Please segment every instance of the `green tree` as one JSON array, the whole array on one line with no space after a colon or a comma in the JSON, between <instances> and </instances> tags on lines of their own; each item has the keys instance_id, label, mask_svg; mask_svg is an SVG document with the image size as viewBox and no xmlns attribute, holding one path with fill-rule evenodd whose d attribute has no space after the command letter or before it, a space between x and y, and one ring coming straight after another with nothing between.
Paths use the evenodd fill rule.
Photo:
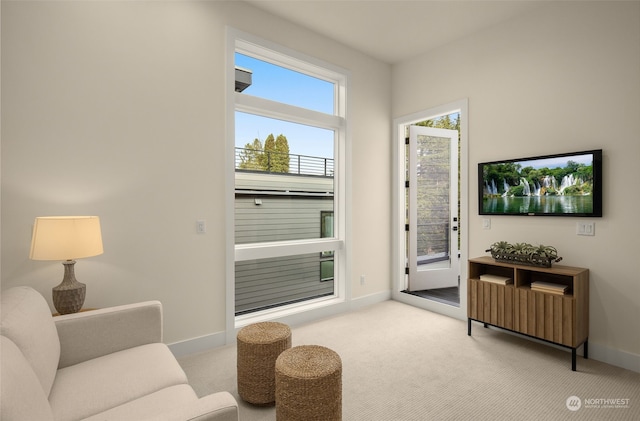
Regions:
<instances>
[{"instance_id":1,"label":"green tree","mask_svg":"<svg viewBox=\"0 0 640 421\"><path fill-rule=\"evenodd\" d=\"M273 134L269 134L263 143L257 138L251 143L247 143L239 155L240 162L238 165L238 169L249 170L266 171L270 172L285 173L289 173L289 147L288 142L285 136L280 134L276 140Z\"/></svg>"},{"instance_id":2,"label":"green tree","mask_svg":"<svg viewBox=\"0 0 640 421\"><path fill-rule=\"evenodd\" d=\"M250 170L263 170L263 165L262 163L263 159L263 148L262 144L260 140L256 138L252 143L247 143L244 148L239 154L240 162L238 166L239 169Z\"/></svg>"},{"instance_id":3,"label":"green tree","mask_svg":"<svg viewBox=\"0 0 640 421\"><path fill-rule=\"evenodd\" d=\"M446 115L432 120L428 120L416 123L417 126L423 126L427 127L447 129L460 131L460 115L461 114L457 113L452 115ZM456 117L452 120L452 116Z\"/></svg>"},{"instance_id":4,"label":"green tree","mask_svg":"<svg viewBox=\"0 0 640 421\"><path fill-rule=\"evenodd\" d=\"M289 147L287 139L283 134L277 136L275 143L275 154L272 159L272 171L282 173L289 173Z\"/></svg>"},{"instance_id":5,"label":"green tree","mask_svg":"<svg viewBox=\"0 0 640 421\"><path fill-rule=\"evenodd\" d=\"M263 169L267 171L272 171L273 165L272 167L275 148L275 139L273 134L269 134L266 139L264 143L264 156L265 161L261 164L263 164Z\"/></svg>"},{"instance_id":6,"label":"green tree","mask_svg":"<svg viewBox=\"0 0 640 421\"><path fill-rule=\"evenodd\" d=\"M571 160L570 159L567 163L565 168L566 168L567 173L576 173L581 166L583 166L584 165Z\"/></svg>"}]
</instances>

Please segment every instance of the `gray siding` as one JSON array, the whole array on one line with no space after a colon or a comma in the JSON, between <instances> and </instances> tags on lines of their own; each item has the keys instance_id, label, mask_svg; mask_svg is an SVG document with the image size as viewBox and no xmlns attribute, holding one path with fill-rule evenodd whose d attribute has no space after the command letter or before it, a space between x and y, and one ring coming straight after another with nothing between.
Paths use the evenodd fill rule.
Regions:
<instances>
[{"instance_id":1,"label":"gray siding","mask_svg":"<svg viewBox=\"0 0 640 421\"><path fill-rule=\"evenodd\" d=\"M320 262L319 253L309 254L277 258L238 262L235 269L236 281L236 314L296 301L309 299L333 293L333 281L320 282Z\"/></svg>"},{"instance_id":2,"label":"gray siding","mask_svg":"<svg viewBox=\"0 0 640 421\"><path fill-rule=\"evenodd\" d=\"M253 195L236 195L235 206L235 244L242 244L260 242L321 238L321 211L333 211L333 197L277 196ZM259 199L262 204L257 206L254 199Z\"/></svg>"},{"instance_id":3,"label":"gray siding","mask_svg":"<svg viewBox=\"0 0 640 421\"><path fill-rule=\"evenodd\" d=\"M333 211L333 179L326 177L286 175L237 171L235 183L235 244L241 244L321 238L321 211ZM320 265L321 258L320 253L309 254L259 260L236 262L235 275L236 315L289 303L332 294L334 290L333 280L321 282Z\"/></svg>"}]
</instances>

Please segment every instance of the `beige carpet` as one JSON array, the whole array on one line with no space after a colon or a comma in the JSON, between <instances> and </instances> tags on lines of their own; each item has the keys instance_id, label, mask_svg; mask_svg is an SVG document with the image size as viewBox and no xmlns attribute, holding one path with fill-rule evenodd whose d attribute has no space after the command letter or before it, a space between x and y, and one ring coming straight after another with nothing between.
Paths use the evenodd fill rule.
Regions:
<instances>
[{"instance_id":1,"label":"beige carpet","mask_svg":"<svg viewBox=\"0 0 640 421\"><path fill-rule=\"evenodd\" d=\"M361 310L302 326L292 328L293 345L312 344L327 346L340 354L343 364L343 421L473 420L640 420L640 374L596 361L578 357L577 372L571 372L571 353L473 323L472 337L467 336L467 323L393 301L386 301ZM239 400L236 385L236 347L231 345L179 359L198 395L223 390L230 391L240 403L240 421L275 421L275 408L255 407ZM576 412L568 409L567 400L573 396L579 397L581 406Z\"/></svg>"}]
</instances>

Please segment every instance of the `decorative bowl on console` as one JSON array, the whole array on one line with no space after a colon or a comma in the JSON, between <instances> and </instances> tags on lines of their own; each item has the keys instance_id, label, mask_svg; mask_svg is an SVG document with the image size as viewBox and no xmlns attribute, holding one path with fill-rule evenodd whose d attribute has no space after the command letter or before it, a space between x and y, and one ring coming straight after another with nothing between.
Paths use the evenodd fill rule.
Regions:
<instances>
[{"instance_id":1,"label":"decorative bowl on console","mask_svg":"<svg viewBox=\"0 0 640 421\"><path fill-rule=\"evenodd\" d=\"M519 243L511 244L505 241L500 241L493 244L486 251L491 253L491 256L498 262L510 263L527 265L541 267L551 267L552 263L561 261L563 258L558 256L556 248L542 245L536 246L526 243Z\"/></svg>"}]
</instances>

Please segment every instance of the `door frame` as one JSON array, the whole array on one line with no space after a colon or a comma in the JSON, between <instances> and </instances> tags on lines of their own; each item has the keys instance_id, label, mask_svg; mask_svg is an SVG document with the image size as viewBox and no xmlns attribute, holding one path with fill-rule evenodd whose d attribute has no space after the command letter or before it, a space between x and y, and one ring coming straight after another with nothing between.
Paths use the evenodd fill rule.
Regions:
<instances>
[{"instance_id":1,"label":"door frame","mask_svg":"<svg viewBox=\"0 0 640 421\"><path fill-rule=\"evenodd\" d=\"M392 299L431 311L462 320L467 320L467 276L469 211L468 127L468 98L449 103L393 119L393 144L392 151L393 155L392 216L393 251L392 268ZM408 125L456 112L460 112L460 196L461 200L459 228L460 232L460 306L456 307L402 292L407 286L406 264L405 199L405 152L404 127Z\"/></svg>"}]
</instances>

